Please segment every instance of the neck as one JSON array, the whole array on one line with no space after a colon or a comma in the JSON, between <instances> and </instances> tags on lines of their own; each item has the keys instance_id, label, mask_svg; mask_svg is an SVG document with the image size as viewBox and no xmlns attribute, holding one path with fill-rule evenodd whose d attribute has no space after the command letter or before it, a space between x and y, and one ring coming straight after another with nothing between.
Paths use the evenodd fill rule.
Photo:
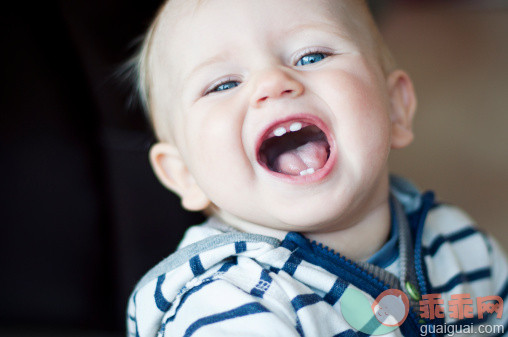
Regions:
<instances>
[{"instance_id":1,"label":"neck","mask_svg":"<svg viewBox=\"0 0 508 337\"><path fill-rule=\"evenodd\" d=\"M383 198L381 202L375 205L366 216L356 221L352 221L353 224L346 228L334 231L318 232L302 232L309 239L318 242L353 260L357 261L366 260L382 247L389 237L391 226L391 221L390 208L388 198ZM283 240L288 232L283 230L275 229L262 226L253 226L253 224L223 212L216 208L212 213L222 221L227 224L234 224L233 227L241 231L264 235Z\"/></svg>"},{"instance_id":2,"label":"neck","mask_svg":"<svg viewBox=\"0 0 508 337\"><path fill-rule=\"evenodd\" d=\"M365 217L348 228L333 232L303 233L307 238L320 243L353 260L357 261L366 260L382 247L389 237L391 226L391 219L389 201L387 200L378 205Z\"/></svg>"}]
</instances>

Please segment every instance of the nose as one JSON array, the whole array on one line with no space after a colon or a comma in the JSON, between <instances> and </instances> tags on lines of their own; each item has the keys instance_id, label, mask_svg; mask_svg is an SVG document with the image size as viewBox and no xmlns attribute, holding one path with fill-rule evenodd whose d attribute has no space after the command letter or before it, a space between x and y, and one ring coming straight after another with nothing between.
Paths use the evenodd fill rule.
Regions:
<instances>
[{"instance_id":1,"label":"nose","mask_svg":"<svg viewBox=\"0 0 508 337\"><path fill-rule=\"evenodd\" d=\"M273 68L262 71L258 73L254 80L254 87L250 102L251 106L255 108L259 108L267 101L273 99L278 99L283 97L290 98L294 98L302 95L304 91L304 87L302 83L294 78L286 70L279 68Z\"/></svg>"}]
</instances>

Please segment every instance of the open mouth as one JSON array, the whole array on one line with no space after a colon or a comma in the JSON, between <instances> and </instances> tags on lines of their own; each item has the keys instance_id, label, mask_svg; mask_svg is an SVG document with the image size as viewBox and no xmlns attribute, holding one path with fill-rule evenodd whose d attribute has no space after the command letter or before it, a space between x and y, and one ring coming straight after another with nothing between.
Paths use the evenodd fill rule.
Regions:
<instances>
[{"instance_id":1,"label":"open mouth","mask_svg":"<svg viewBox=\"0 0 508 337\"><path fill-rule=\"evenodd\" d=\"M277 124L266 131L258 151L258 162L270 171L290 176L304 176L313 174L324 168L330 156L330 144L325 133L322 129L312 122L303 120L293 120Z\"/></svg>"}]
</instances>

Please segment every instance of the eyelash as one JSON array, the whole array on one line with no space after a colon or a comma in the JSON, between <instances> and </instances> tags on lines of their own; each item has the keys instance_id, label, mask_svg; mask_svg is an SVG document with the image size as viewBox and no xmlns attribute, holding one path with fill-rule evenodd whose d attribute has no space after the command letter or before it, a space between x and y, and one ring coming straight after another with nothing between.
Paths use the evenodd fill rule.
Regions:
<instances>
[{"instance_id":1,"label":"eyelash","mask_svg":"<svg viewBox=\"0 0 508 337\"><path fill-rule=\"evenodd\" d=\"M232 77L228 77L223 79L213 84L204 92L203 96L205 96L216 92L229 90L230 89L222 90L217 90L219 87L225 84L232 82L239 82L238 80ZM235 87L239 85L240 84L236 84Z\"/></svg>"},{"instance_id":2,"label":"eyelash","mask_svg":"<svg viewBox=\"0 0 508 337\"><path fill-rule=\"evenodd\" d=\"M239 85L241 82L232 77L227 78L223 79L209 87L204 93L203 96L206 96L210 94L222 91L226 91L231 89ZM298 53L291 63L295 66L306 56L314 54L321 54L326 58L334 54L330 51L315 47L311 47L313 48L308 48ZM220 90L216 90L221 86L231 82L231 83L235 82L236 84L232 87L228 89ZM304 64L300 66L305 66Z\"/></svg>"},{"instance_id":3,"label":"eyelash","mask_svg":"<svg viewBox=\"0 0 508 337\"><path fill-rule=\"evenodd\" d=\"M292 64L296 67L298 63L303 57L308 56L314 54L320 54L324 55L324 59L334 54L331 50L315 47L310 47L296 54L296 55L293 60Z\"/></svg>"}]
</instances>

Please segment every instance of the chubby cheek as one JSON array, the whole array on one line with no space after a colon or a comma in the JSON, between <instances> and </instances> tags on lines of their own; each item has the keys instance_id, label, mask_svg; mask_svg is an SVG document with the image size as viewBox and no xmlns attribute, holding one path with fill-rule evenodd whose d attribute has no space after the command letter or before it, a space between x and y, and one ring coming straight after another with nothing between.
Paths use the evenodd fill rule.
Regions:
<instances>
[{"instance_id":1,"label":"chubby cheek","mask_svg":"<svg viewBox=\"0 0 508 337\"><path fill-rule=\"evenodd\" d=\"M206 192L211 191L226 192L226 185L219 189L216 186L217 182L234 181L240 179L239 176L245 173L247 169L243 166L246 161L241 138L242 120L238 112L229 107L227 103L222 104L215 104L210 107L201 109L197 111L190 111L189 116L184 122L186 143L188 144L188 154L190 158L190 169L198 183Z\"/></svg>"},{"instance_id":2,"label":"chubby cheek","mask_svg":"<svg viewBox=\"0 0 508 337\"><path fill-rule=\"evenodd\" d=\"M367 162L372 166L376 161L383 165L387 157L390 146L390 121L389 114L390 105L385 86L376 77L365 71L357 71L353 72L342 72L330 78L331 81L335 79L337 89L333 92L329 92L330 108L335 116L334 127L338 141L338 146L341 156L347 157L355 166L355 170L360 170Z\"/></svg>"}]
</instances>

